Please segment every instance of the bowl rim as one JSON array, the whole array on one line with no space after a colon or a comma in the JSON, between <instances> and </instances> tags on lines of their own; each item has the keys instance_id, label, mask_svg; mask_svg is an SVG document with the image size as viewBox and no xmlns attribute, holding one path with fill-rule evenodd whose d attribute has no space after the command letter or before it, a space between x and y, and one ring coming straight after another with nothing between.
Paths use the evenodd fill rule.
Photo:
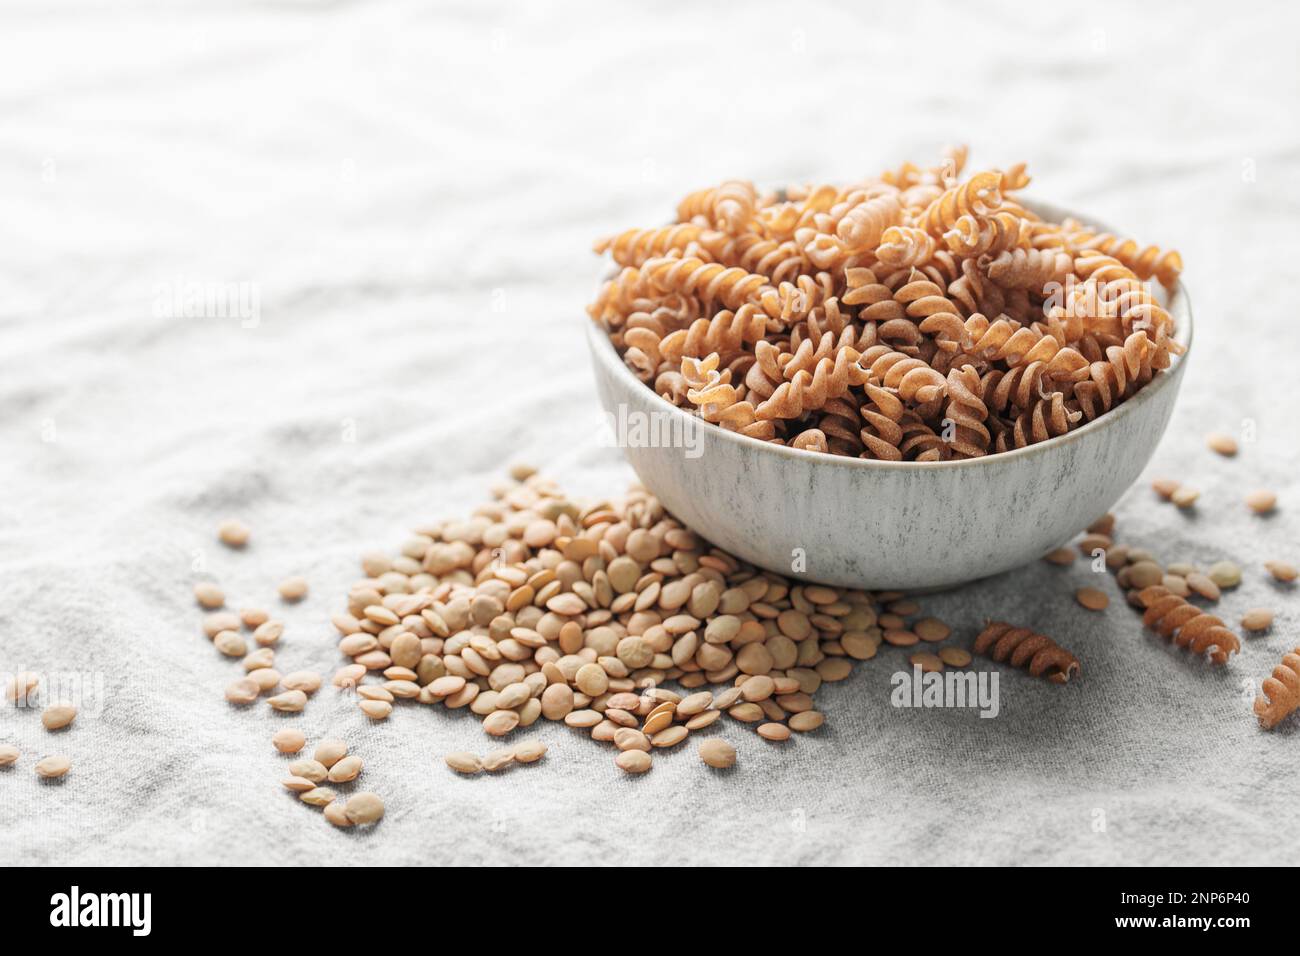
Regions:
<instances>
[{"instance_id":1,"label":"bowl rim","mask_svg":"<svg viewBox=\"0 0 1300 956\"><path fill-rule=\"evenodd\" d=\"M1193 336L1193 320L1189 297L1183 282L1178 279L1164 307L1173 315L1176 325L1173 340L1184 346L1184 354L1171 357L1171 367L1157 375L1134 396L1066 434L1020 448L975 458L933 462L866 459L793 448L744 435L705 421L668 401L635 376L619 356L604 329L593 320L586 320L588 343L593 356L625 384L647 394L683 420L683 427L699 427L702 434L802 461L847 468L925 470L984 467L1050 452L1099 431L1148 405L1164 389L1174 386L1191 351ZM1025 197L1021 203L1036 213L1059 220L1070 216L1092 229L1123 236L1101 222L1051 203Z\"/></svg>"}]
</instances>

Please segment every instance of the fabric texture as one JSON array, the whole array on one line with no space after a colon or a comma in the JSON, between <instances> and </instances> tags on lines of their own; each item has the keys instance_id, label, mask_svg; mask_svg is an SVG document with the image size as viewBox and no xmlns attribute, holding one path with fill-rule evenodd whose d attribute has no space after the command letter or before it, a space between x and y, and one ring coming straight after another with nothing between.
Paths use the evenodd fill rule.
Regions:
<instances>
[{"instance_id":1,"label":"fabric texture","mask_svg":"<svg viewBox=\"0 0 1300 956\"><path fill-rule=\"evenodd\" d=\"M0 710L0 740L20 747L19 765L0 772L4 862L55 864L1201 864L1286 862L1300 819L1300 723L1262 733L1249 709L1257 685L1298 641L1295 593L1265 576L1264 559L1297 560L1295 381L1289 362L1300 342L1286 292L1297 275L1292 226L1300 206L1296 9L1279 3L1228 18L1206 3L1166 10L1093 3L1086 19L1043 5L926 4L891 8L752 2L741 17L678 3L638 11L588 4L202 3L179 8L10 3L3 16L0 245L0 671L41 670L88 692L80 719L56 737L30 711ZM734 772L708 771L689 743L634 779L615 768L612 751L561 725L533 728L551 750L541 764L464 780L442 765L446 751L493 747L472 716L407 704L379 724L327 687L295 718L226 705L221 691L240 671L202 636L193 582L218 580L234 607L264 606L287 623L277 665L331 673L340 662L330 622L367 549L395 549L419 521L468 513L511 461L534 462L578 495L614 495L634 477L602 430L583 338L584 307L605 267L588 250L596 236L665 219L684 192L738 174L765 183L846 179L908 160L929 161L946 141L971 143L973 168L1028 160L1036 195L1182 251L1197 328L1179 406L1146 477L1118 503L1118 539L1172 561L1236 560L1246 576L1217 609L1233 624L1248 607L1273 606L1277 623L1217 670L1147 633L1109 580L1110 609L1086 613L1071 593L1098 580L1082 561L1067 570L1041 563L922 600L967 642L990 616L1036 627L1080 657L1083 677L1065 688L1004 671L999 715L891 707L890 679L906 655L890 648L817 698L829 721L819 733L772 746L732 720L714 726L740 750ZM279 787L286 762L269 740L281 725L347 739L366 764L358 786L382 794L388 816L368 832L340 832ZM1162 474L1202 489L1193 512L1157 503L1145 482ZM216 523L233 514L254 529L249 548L234 553L215 542ZM305 574L312 591L301 605L281 606L274 586L288 574ZM74 765L62 782L38 782L31 765L61 751ZM1274 517L1252 517L1241 500L1255 486L1281 494ZM1204 448L1211 429L1251 438L1232 461Z\"/></svg>"}]
</instances>

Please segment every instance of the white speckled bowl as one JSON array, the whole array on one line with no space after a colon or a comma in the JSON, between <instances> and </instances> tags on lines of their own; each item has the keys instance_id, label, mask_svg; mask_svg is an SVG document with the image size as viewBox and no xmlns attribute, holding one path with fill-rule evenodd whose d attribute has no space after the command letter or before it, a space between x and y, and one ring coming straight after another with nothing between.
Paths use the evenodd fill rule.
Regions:
<instances>
[{"instance_id":1,"label":"white speckled bowl","mask_svg":"<svg viewBox=\"0 0 1300 956\"><path fill-rule=\"evenodd\" d=\"M797 555L806 563L799 577L832 585L890 590L949 587L1025 564L1068 540L1109 509L1148 463L1169 421L1187 360L1186 353L1129 400L1068 434L1025 448L980 459L933 463L874 461L800 451L741 436L688 415L647 388L626 368L602 329L588 321L588 338L602 404L617 422L657 422L687 436L687 448L620 442L640 479L683 522L726 551L771 571L791 575ZM1180 283L1165 305L1177 323L1176 341L1191 347L1192 319L1186 291ZM1067 214L1087 223L1088 218L1042 203L1032 203L1039 215L1058 220Z\"/></svg>"}]
</instances>

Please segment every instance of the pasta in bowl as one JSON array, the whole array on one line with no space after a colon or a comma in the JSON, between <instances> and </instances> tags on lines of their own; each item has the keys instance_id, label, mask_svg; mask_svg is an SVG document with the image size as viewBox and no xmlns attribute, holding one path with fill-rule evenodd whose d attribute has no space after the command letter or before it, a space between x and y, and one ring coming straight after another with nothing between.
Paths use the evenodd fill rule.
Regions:
<instances>
[{"instance_id":1,"label":"pasta in bowl","mask_svg":"<svg viewBox=\"0 0 1300 956\"><path fill-rule=\"evenodd\" d=\"M737 230L764 208L751 191L729 185L687 199L674 226L624 233L605 243L623 267L598 296L587 332L599 391L619 443L643 482L676 515L719 547L764 568L838 586L909 589L949 586L1005 570L1038 557L1103 514L1143 470L1169 420L1191 342L1192 320L1176 254L1136 246L1056 206L992 196L1026 178L1022 170L971 177L967 184L915 182L902 202L887 188L834 203L828 195L785 247ZM790 199L769 199L789 218Z\"/></svg>"}]
</instances>

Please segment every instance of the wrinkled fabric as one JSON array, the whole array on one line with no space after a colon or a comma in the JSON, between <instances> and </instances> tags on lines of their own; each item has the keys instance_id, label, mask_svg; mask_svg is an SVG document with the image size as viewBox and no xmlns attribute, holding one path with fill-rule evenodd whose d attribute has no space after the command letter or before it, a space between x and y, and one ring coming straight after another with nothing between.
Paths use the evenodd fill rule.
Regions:
<instances>
[{"instance_id":1,"label":"wrinkled fabric","mask_svg":"<svg viewBox=\"0 0 1300 956\"><path fill-rule=\"evenodd\" d=\"M1277 3L1229 18L1207 3L1161 10L1093 3L1087 18L1045 5L849 5L748 3L743 16L677 3L636 10L589 4L288 3L80 6L11 4L3 16L0 256L0 670L36 669L89 693L76 724L54 736L30 710L0 710L0 740L21 748L19 765L0 772L4 861L55 864L1048 864L1284 863L1300 820L1297 721L1261 733L1249 708L1259 682L1296 643L1296 594L1266 579L1264 559L1297 560L1293 357L1300 339L1290 306L1300 189L1293 7ZM617 495L633 476L603 432L583 339L584 308L605 268L588 247L613 229L664 222L684 192L738 174L761 182L842 181L910 160L929 163L946 141L970 142L973 168L1029 160L1034 194L1182 251L1197 328L1178 410L1145 478L1118 503L1118 539L1170 561L1236 560L1245 578L1217 607L1231 624L1250 606L1275 607L1277 622L1218 670L1162 642L1082 560L1067 570L1042 563L921 600L967 646L986 617L1032 626L1077 654L1083 674L1064 688L1006 669L996 719L969 709L894 708L890 681L907 654L890 648L817 697L829 720L820 732L772 745L730 719L713 727L740 751L733 772L706 769L690 741L634 779L614 767L613 751L562 725L533 728L551 750L540 764L465 780L442 765L447 751L495 747L472 716L408 704L377 724L327 686L296 717L228 706L221 692L241 671L203 637L192 584L216 579L234 607L264 606L287 623L276 664L330 674L340 661L331 624L364 550L396 550L419 522L467 514L511 461L535 462L577 495ZM380 792L389 812L367 832L337 830L279 786L287 762L269 743L282 725L347 739L366 764L357 788ZM1192 512L1157 503L1146 483L1158 475L1183 479L1203 492ZM242 553L218 545L215 525L234 514L254 529ZM63 782L39 783L31 766L49 753L67 753L74 766ZM1254 518L1241 500L1255 486L1280 492L1278 514ZM1236 459L1215 457L1203 443L1212 428L1244 438ZM310 597L284 607L274 586L290 573L307 576ZM1071 595L1086 584L1109 590L1110 609L1090 614Z\"/></svg>"}]
</instances>

